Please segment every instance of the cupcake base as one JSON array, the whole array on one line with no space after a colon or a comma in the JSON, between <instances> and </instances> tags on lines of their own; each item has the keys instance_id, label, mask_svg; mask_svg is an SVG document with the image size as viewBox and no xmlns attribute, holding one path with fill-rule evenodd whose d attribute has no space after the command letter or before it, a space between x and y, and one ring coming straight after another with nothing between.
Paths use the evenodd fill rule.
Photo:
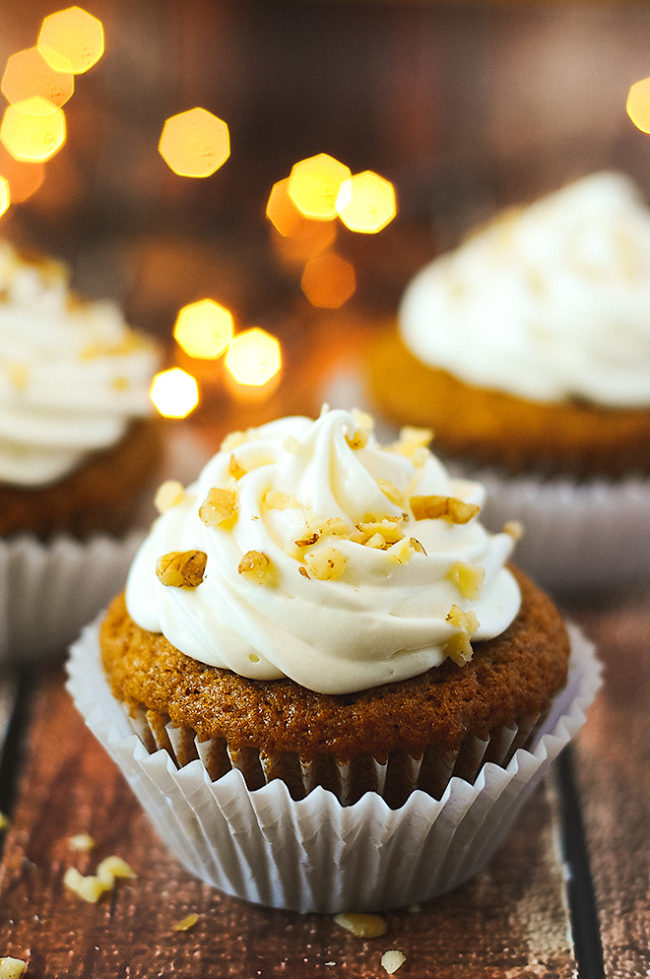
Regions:
<instances>
[{"instance_id":1,"label":"cupcake base","mask_svg":"<svg viewBox=\"0 0 650 979\"><path fill-rule=\"evenodd\" d=\"M275 779L255 791L248 790L240 770L234 769L213 782L199 757L178 769L167 749L149 751L132 730L117 701L112 697L99 659L99 621L88 627L70 651L68 689L87 724L122 771L163 841L190 872L226 893L256 903L298 911L387 910L426 900L461 884L484 867L508 831L520 807L554 759L584 721L584 713L600 684L600 669L593 648L573 626L570 631L572 648L568 684L555 700L530 749L517 748L506 767L484 761L473 784L453 776L439 801L416 789L399 809L391 809L376 792L368 792L352 805L343 806L332 793L318 786L301 800L293 800L285 783Z\"/></svg>"}]
</instances>

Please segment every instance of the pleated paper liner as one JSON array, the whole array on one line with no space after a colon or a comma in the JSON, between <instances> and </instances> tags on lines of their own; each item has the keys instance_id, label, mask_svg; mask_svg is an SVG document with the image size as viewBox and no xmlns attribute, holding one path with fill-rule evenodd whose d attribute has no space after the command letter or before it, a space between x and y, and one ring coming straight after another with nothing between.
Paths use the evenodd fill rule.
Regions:
<instances>
[{"instance_id":1,"label":"pleated paper liner","mask_svg":"<svg viewBox=\"0 0 650 979\"><path fill-rule=\"evenodd\" d=\"M296 800L284 780L273 778L256 790L247 787L245 777L279 774L275 759L243 758L221 746L198 744L189 732L171 730L160 715L139 719L141 735L136 734L105 680L100 660L98 638L99 622L93 623L72 648L68 664L68 689L87 724L120 768L164 843L190 872L228 894L256 903L298 911L387 910L427 900L456 886L482 870L508 832L519 809L552 762L585 720L585 712L600 685L600 668L593 646L572 626L569 683L556 698L528 748L515 746L522 732L504 732L488 746L471 745L453 763L470 777L459 777L454 767L439 800L416 787L403 802L394 809L375 791L367 791L351 805L343 804L358 791L357 774L337 767L335 777L343 802L321 784L307 791L314 774L292 759L289 780L294 794L308 793ZM367 766L363 778L390 781L390 760L384 773ZM403 758L398 767L415 784L417 761L409 772ZM491 751L501 755L504 765L494 762ZM231 768L219 776L225 758Z\"/></svg>"}]
</instances>

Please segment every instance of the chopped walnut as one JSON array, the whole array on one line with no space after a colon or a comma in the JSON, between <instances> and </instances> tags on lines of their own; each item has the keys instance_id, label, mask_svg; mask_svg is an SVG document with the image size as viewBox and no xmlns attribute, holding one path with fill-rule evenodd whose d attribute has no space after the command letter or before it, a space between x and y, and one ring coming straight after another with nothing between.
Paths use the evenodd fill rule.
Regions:
<instances>
[{"instance_id":1,"label":"chopped walnut","mask_svg":"<svg viewBox=\"0 0 650 979\"><path fill-rule=\"evenodd\" d=\"M264 501L267 507L271 509L279 509L281 510L300 507L300 503L294 495L278 490L270 490L265 494Z\"/></svg>"},{"instance_id":2,"label":"chopped walnut","mask_svg":"<svg viewBox=\"0 0 650 979\"><path fill-rule=\"evenodd\" d=\"M392 451L405 456L409 458L413 458L414 454L422 449L425 453L424 458L429 454L426 451L429 444L433 438L433 431L428 428L422 428L406 426L401 429L398 442L392 444L389 448Z\"/></svg>"},{"instance_id":3,"label":"chopped walnut","mask_svg":"<svg viewBox=\"0 0 650 979\"><path fill-rule=\"evenodd\" d=\"M349 538L357 536L343 518L330 518L324 521L315 519L308 521L305 525L303 536L294 542L299 547L305 547L310 546L317 542L321 536L337 536Z\"/></svg>"},{"instance_id":4,"label":"chopped walnut","mask_svg":"<svg viewBox=\"0 0 650 979\"><path fill-rule=\"evenodd\" d=\"M137 875L126 861L122 858L115 855L111 855L102 860L98 865L96 873L98 878L106 887L111 888L116 879L136 879Z\"/></svg>"},{"instance_id":5,"label":"chopped walnut","mask_svg":"<svg viewBox=\"0 0 650 979\"><path fill-rule=\"evenodd\" d=\"M415 520L443 518L454 524L465 524L479 513L480 507L476 504L466 502L458 498L439 495L432 495L420 496L416 495L410 498L409 502Z\"/></svg>"},{"instance_id":6,"label":"chopped walnut","mask_svg":"<svg viewBox=\"0 0 650 979\"><path fill-rule=\"evenodd\" d=\"M309 576L321 580L332 580L339 579L345 570L346 558L339 549L329 546L325 546L305 554L305 561Z\"/></svg>"},{"instance_id":7,"label":"chopped walnut","mask_svg":"<svg viewBox=\"0 0 650 979\"><path fill-rule=\"evenodd\" d=\"M381 964L386 973L390 975L395 973L403 964L406 960L406 956L399 950L388 950L381 956Z\"/></svg>"},{"instance_id":8,"label":"chopped walnut","mask_svg":"<svg viewBox=\"0 0 650 979\"><path fill-rule=\"evenodd\" d=\"M395 543L403 538L403 534L398 524L392 521L373 521L371 522L363 522L357 525L357 528L364 534L366 538L371 538L378 533L382 537L384 542L391 544ZM364 543L368 543L367 539Z\"/></svg>"},{"instance_id":9,"label":"chopped walnut","mask_svg":"<svg viewBox=\"0 0 650 979\"><path fill-rule=\"evenodd\" d=\"M198 921L198 914L194 912L189 914L181 920L174 923L172 927L174 931L187 931L193 927Z\"/></svg>"},{"instance_id":10,"label":"chopped walnut","mask_svg":"<svg viewBox=\"0 0 650 979\"><path fill-rule=\"evenodd\" d=\"M228 469L230 475L236 480L241 479L246 473L246 469L241 464L234 454L231 454L230 457Z\"/></svg>"},{"instance_id":11,"label":"chopped walnut","mask_svg":"<svg viewBox=\"0 0 650 979\"><path fill-rule=\"evenodd\" d=\"M369 435L368 431L361 429L356 429L351 437L346 434L345 437L346 442L350 448L354 450L364 448L367 443Z\"/></svg>"},{"instance_id":12,"label":"chopped walnut","mask_svg":"<svg viewBox=\"0 0 650 979\"><path fill-rule=\"evenodd\" d=\"M390 481L386 479L381 478L377 480L378 486L387 497L394 503L404 509L406 502L404 494Z\"/></svg>"},{"instance_id":13,"label":"chopped walnut","mask_svg":"<svg viewBox=\"0 0 650 979\"><path fill-rule=\"evenodd\" d=\"M479 627L478 619L473 611L465 611L459 608L457 605L453 604L446 617L446 621L456 628L467 633L475 633Z\"/></svg>"},{"instance_id":14,"label":"chopped walnut","mask_svg":"<svg viewBox=\"0 0 650 979\"><path fill-rule=\"evenodd\" d=\"M217 487L212 487L199 509L199 517L206 526L214 528L219 527L230 529L236 521L238 516L238 509L237 496L234 490Z\"/></svg>"},{"instance_id":15,"label":"chopped walnut","mask_svg":"<svg viewBox=\"0 0 650 979\"><path fill-rule=\"evenodd\" d=\"M160 514L166 512L183 501L185 494L183 485L178 480L166 480L157 489L154 499L154 505Z\"/></svg>"},{"instance_id":16,"label":"chopped walnut","mask_svg":"<svg viewBox=\"0 0 650 979\"><path fill-rule=\"evenodd\" d=\"M272 569L271 562L268 556L262 552L254 550L250 550L244 554L238 566L238 573L252 582L258 584L269 583Z\"/></svg>"},{"instance_id":17,"label":"chopped walnut","mask_svg":"<svg viewBox=\"0 0 650 979\"><path fill-rule=\"evenodd\" d=\"M27 968L27 961L9 956L0 956L0 979L19 979L24 973Z\"/></svg>"},{"instance_id":18,"label":"chopped walnut","mask_svg":"<svg viewBox=\"0 0 650 979\"><path fill-rule=\"evenodd\" d=\"M447 622L459 631L449 639L445 647L445 654L459 666L463 666L471 659L473 652L469 637L479 629L479 622L474 612L461 610L457 605L453 604L446 618Z\"/></svg>"},{"instance_id":19,"label":"chopped walnut","mask_svg":"<svg viewBox=\"0 0 650 979\"><path fill-rule=\"evenodd\" d=\"M413 551L425 554L427 553L422 543L418 539L411 537L409 539L409 543Z\"/></svg>"},{"instance_id":20,"label":"chopped walnut","mask_svg":"<svg viewBox=\"0 0 650 979\"><path fill-rule=\"evenodd\" d=\"M522 522L513 520L505 523L502 531L512 537L514 541L519 541L522 537L524 533L524 528Z\"/></svg>"},{"instance_id":21,"label":"chopped walnut","mask_svg":"<svg viewBox=\"0 0 650 979\"><path fill-rule=\"evenodd\" d=\"M159 557L156 564L156 574L163 585L174 587L196 588L202 582L207 562L207 554L200 550L190 550L182 552L170 552Z\"/></svg>"},{"instance_id":22,"label":"chopped walnut","mask_svg":"<svg viewBox=\"0 0 650 979\"><path fill-rule=\"evenodd\" d=\"M469 564L461 562L455 562L449 569L446 576L458 589L462 596L471 600L475 599L479 597L482 589L485 577L485 570L482 566Z\"/></svg>"},{"instance_id":23,"label":"chopped walnut","mask_svg":"<svg viewBox=\"0 0 650 979\"><path fill-rule=\"evenodd\" d=\"M71 849L83 852L89 852L95 845L95 841L88 833L79 833L68 838L68 843Z\"/></svg>"},{"instance_id":24,"label":"chopped walnut","mask_svg":"<svg viewBox=\"0 0 650 979\"><path fill-rule=\"evenodd\" d=\"M364 938L371 938L380 937L386 933L387 929L387 924L385 919L381 915L368 913L355 913L349 912L337 914L334 919L335 923L339 925L357 937Z\"/></svg>"},{"instance_id":25,"label":"chopped walnut","mask_svg":"<svg viewBox=\"0 0 650 979\"><path fill-rule=\"evenodd\" d=\"M387 552L390 558L398 565L405 565L409 563L414 552L410 539L404 538L388 548Z\"/></svg>"},{"instance_id":26,"label":"chopped walnut","mask_svg":"<svg viewBox=\"0 0 650 979\"><path fill-rule=\"evenodd\" d=\"M135 879L137 875L123 859L117 856L108 856L98 865L96 874L84 876L74 867L70 867L66 870L63 880L64 885L82 899L90 903L96 903L104 893L112 889L117 878Z\"/></svg>"}]
</instances>

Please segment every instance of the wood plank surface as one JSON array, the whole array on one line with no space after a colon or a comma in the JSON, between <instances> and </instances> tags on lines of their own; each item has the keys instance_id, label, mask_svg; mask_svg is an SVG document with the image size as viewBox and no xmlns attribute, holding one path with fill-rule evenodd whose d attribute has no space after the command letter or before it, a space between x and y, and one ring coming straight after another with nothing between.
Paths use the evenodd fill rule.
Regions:
<instances>
[{"instance_id":1,"label":"wood plank surface","mask_svg":"<svg viewBox=\"0 0 650 979\"><path fill-rule=\"evenodd\" d=\"M576 975L558 834L558 799L552 783L542 786L522 813L516 827L486 873L469 884L418 909L387 914L388 931L381 939L361 940L342 930L330 916L297 914L260 908L225 896L191 878L162 847L116 768L82 723L62 685L61 675L53 674L39 687L34 704L21 783L6 842L0 882L0 952L29 960L29 977L144 977L165 976L274 977L346 976L355 979L386 975L380 962L383 951L396 947L408 957L399 975L445 979L463 973L481 979L510 976L570 979ZM100 859L111 854L123 856L138 873L138 880L122 882L97 905L85 904L62 886L63 873L70 864L89 874ZM86 831L97 841L93 852L78 854L69 849L69 836ZM195 927L186 933L173 932L173 924L193 911L200 915Z\"/></svg>"}]
</instances>

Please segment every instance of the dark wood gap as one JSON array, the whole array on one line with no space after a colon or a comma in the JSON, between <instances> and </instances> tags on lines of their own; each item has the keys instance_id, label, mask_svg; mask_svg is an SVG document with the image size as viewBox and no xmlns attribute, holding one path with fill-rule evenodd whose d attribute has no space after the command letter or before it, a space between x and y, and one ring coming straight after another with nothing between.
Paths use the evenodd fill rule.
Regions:
<instances>
[{"instance_id":1,"label":"dark wood gap","mask_svg":"<svg viewBox=\"0 0 650 979\"><path fill-rule=\"evenodd\" d=\"M567 890L579 979L606 979L599 923L588 849L581 811L581 803L574 776L573 752L570 746L562 752L556 763L556 779L561 801L561 823L563 852L568 871Z\"/></svg>"},{"instance_id":2,"label":"dark wood gap","mask_svg":"<svg viewBox=\"0 0 650 979\"><path fill-rule=\"evenodd\" d=\"M7 817L11 817L17 793L27 732L31 713L30 707L31 697L30 693L35 687L37 679L28 674L3 678L0 691L0 809ZM4 833L0 837L0 853L2 849Z\"/></svg>"}]
</instances>

